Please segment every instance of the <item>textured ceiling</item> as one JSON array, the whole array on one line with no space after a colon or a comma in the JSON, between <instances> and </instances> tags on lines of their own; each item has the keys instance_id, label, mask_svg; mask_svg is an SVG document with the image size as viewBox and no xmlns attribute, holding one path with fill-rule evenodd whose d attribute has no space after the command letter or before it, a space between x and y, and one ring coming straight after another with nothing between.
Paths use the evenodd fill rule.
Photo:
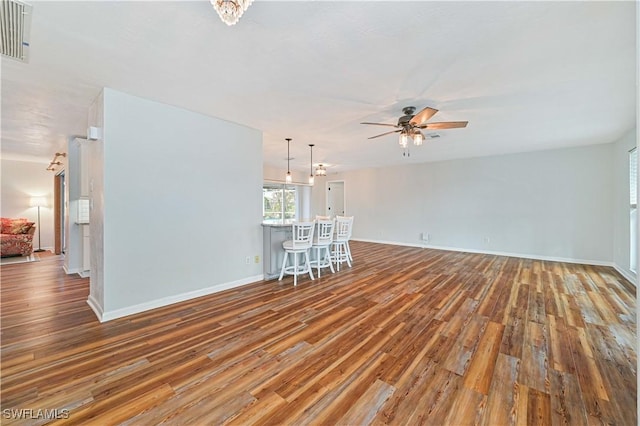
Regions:
<instances>
[{"instance_id":1,"label":"textured ceiling","mask_svg":"<svg viewBox=\"0 0 640 426\"><path fill-rule=\"evenodd\" d=\"M332 164L331 171L507 153L613 141L636 124L636 2L403 2L255 1L235 27L224 26L207 0L190 2L34 2L29 64L2 58L2 158L42 158L47 162L70 136L86 134L87 108L103 86L249 126L264 131L264 164L275 167L286 167L286 137L293 137L291 169L309 170L309 143L314 143L314 161ZM437 131L442 136L412 150L410 159L403 157L395 135L366 140L388 129L358 124L362 121L395 123L403 106L434 107L441 111L430 121L469 120L468 128Z\"/></svg>"}]
</instances>

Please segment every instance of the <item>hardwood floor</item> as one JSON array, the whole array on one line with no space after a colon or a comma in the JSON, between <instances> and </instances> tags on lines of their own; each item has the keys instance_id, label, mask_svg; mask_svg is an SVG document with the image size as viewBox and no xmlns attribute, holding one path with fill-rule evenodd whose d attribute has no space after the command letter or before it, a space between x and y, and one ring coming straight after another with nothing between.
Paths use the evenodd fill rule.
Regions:
<instances>
[{"instance_id":1,"label":"hardwood floor","mask_svg":"<svg viewBox=\"0 0 640 426\"><path fill-rule=\"evenodd\" d=\"M304 277L294 289L291 278L257 283L100 325L86 303L89 281L62 272L60 256L42 256L39 262L1 267L1 356L2 424L33 424L58 415L58 421L73 424L300 424L492 425L513 424L601 424L636 425L636 311L635 288L611 268L353 242L354 266L312 281Z\"/></svg>"}]
</instances>

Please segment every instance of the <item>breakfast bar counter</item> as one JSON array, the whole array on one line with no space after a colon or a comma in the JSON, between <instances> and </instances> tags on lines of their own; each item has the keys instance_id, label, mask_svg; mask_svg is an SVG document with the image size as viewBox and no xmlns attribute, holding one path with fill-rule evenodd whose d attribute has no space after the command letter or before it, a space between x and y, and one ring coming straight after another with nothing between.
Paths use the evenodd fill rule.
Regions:
<instances>
[{"instance_id":1,"label":"breakfast bar counter","mask_svg":"<svg viewBox=\"0 0 640 426\"><path fill-rule=\"evenodd\" d=\"M279 277L281 267L285 252L282 246L283 242L292 238L292 227L290 223L263 223L263 253L264 279L268 280Z\"/></svg>"}]
</instances>

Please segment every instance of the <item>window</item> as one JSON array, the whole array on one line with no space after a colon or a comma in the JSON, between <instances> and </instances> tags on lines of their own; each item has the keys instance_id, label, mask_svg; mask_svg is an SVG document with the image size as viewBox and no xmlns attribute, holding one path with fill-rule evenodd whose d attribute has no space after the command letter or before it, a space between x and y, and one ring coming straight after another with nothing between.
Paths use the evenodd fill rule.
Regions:
<instances>
[{"instance_id":1,"label":"window","mask_svg":"<svg viewBox=\"0 0 640 426\"><path fill-rule=\"evenodd\" d=\"M637 172L638 162L637 149L635 148L629 152L629 159L630 181L630 204L632 208L637 208Z\"/></svg>"},{"instance_id":2,"label":"window","mask_svg":"<svg viewBox=\"0 0 640 426\"><path fill-rule=\"evenodd\" d=\"M638 186L637 176L638 162L637 149L635 148L629 152L629 169L630 203L630 270L635 272L637 268L637 241L638 236L637 231L637 184Z\"/></svg>"},{"instance_id":3,"label":"window","mask_svg":"<svg viewBox=\"0 0 640 426\"><path fill-rule=\"evenodd\" d=\"M282 184L265 184L263 187L263 222L268 223L284 223L296 219L297 192L294 186L289 186Z\"/></svg>"}]
</instances>

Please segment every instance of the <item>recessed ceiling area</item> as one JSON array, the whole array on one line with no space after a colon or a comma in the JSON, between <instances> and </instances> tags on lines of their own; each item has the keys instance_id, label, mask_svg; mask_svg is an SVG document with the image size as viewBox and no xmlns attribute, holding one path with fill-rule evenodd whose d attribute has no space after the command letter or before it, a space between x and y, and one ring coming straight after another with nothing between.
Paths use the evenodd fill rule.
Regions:
<instances>
[{"instance_id":1,"label":"recessed ceiling area","mask_svg":"<svg viewBox=\"0 0 640 426\"><path fill-rule=\"evenodd\" d=\"M264 131L263 155L266 166L286 169L286 138L291 137L291 170L309 171L308 144L314 144L314 162L332 164L330 172L611 142L636 125L636 2L424 2L255 1L232 28L222 23L208 0L183 2L34 2L28 64L2 57L2 158L40 159L46 162L71 136L86 134L88 107L104 86L120 91L244 125ZM368 140L378 130L359 122L396 123L405 106L438 108L434 121L469 121L467 128L438 131L440 138L426 139L423 146L411 148L411 157L403 157L396 134Z\"/></svg>"}]
</instances>

